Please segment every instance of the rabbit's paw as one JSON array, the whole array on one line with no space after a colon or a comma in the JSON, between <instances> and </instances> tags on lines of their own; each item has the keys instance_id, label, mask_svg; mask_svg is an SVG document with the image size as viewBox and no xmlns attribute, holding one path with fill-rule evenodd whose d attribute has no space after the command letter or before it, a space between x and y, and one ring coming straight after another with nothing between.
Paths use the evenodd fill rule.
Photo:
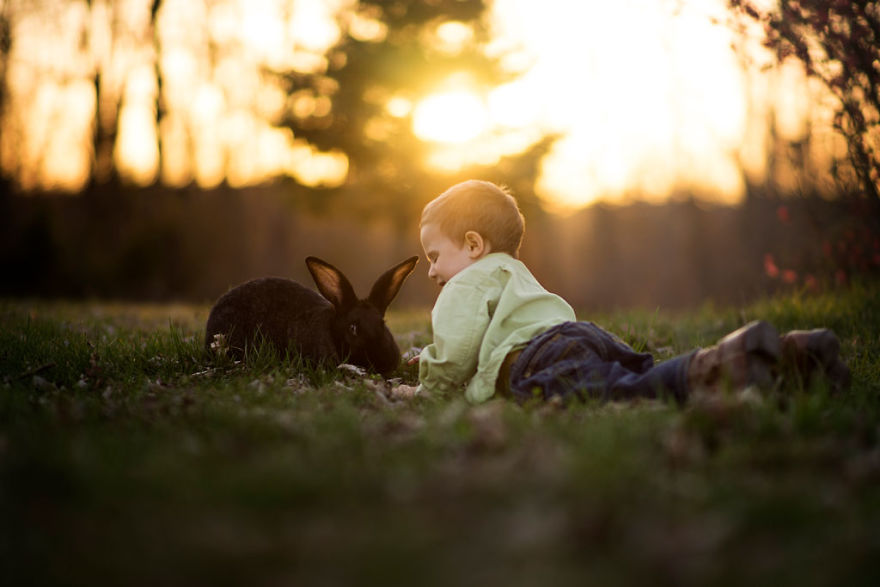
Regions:
<instances>
[{"instance_id":1,"label":"rabbit's paw","mask_svg":"<svg viewBox=\"0 0 880 587\"><path fill-rule=\"evenodd\" d=\"M229 348L227 340L226 335L221 333L218 333L213 335L213 340L210 344L211 351L216 355L220 357L225 356Z\"/></svg>"}]
</instances>

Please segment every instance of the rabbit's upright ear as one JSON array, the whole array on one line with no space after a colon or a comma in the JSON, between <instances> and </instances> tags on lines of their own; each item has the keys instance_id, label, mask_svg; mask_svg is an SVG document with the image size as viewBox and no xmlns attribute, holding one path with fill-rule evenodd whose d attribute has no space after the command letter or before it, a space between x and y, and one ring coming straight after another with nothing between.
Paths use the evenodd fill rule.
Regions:
<instances>
[{"instance_id":1,"label":"rabbit's upright ear","mask_svg":"<svg viewBox=\"0 0 880 587\"><path fill-rule=\"evenodd\" d=\"M368 300L372 304L383 314L400 289L404 282L414 269L418 261L419 257L415 256L402 262L388 270L379 277L372 287Z\"/></svg>"},{"instance_id":2,"label":"rabbit's upright ear","mask_svg":"<svg viewBox=\"0 0 880 587\"><path fill-rule=\"evenodd\" d=\"M338 309L350 307L357 302L357 298L349 281L335 266L315 257L307 257L306 262L307 266L320 293Z\"/></svg>"}]
</instances>

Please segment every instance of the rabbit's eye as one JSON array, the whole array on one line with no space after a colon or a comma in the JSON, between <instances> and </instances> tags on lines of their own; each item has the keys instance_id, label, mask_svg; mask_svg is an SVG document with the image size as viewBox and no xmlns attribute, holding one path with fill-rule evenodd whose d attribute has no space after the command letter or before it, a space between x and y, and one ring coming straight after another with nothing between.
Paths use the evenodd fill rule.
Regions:
<instances>
[{"instance_id":1,"label":"rabbit's eye","mask_svg":"<svg viewBox=\"0 0 880 587\"><path fill-rule=\"evenodd\" d=\"M358 332L358 327L356 323L353 323L349 325L349 330L352 336L357 336Z\"/></svg>"}]
</instances>

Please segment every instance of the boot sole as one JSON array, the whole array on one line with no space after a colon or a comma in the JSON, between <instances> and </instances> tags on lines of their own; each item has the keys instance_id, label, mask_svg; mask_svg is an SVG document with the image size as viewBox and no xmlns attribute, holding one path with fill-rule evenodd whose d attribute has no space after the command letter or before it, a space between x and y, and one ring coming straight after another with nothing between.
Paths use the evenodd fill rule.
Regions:
<instances>
[{"instance_id":1,"label":"boot sole","mask_svg":"<svg viewBox=\"0 0 880 587\"><path fill-rule=\"evenodd\" d=\"M851 384L851 374L847 365L837 358L832 365L826 369L826 377L831 387L831 393L837 393L847 391Z\"/></svg>"},{"instance_id":2,"label":"boot sole","mask_svg":"<svg viewBox=\"0 0 880 587\"><path fill-rule=\"evenodd\" d=\"M840 347L839 340L833 332L827 329L815 329L817 330L807 331L806 347L804 350L808 355L819 363L824 369L828 369L832 367L838 359ZM803 335L803 331L793 333ZM783 336L783 346L785 346L785 336Z\"/></svg>"},{"instance_id":3,"label":"boot sole","mask_svg":"<svg viewBox=\"0 0 880 587\"><path fill-rule=\"evenodd\" d=\"M831 330L822 328L813 330L801 331L793 331L782 336L783 360L789 369L795 368L804 378L807 387L814 377L823 377L829 385L832 393L836 393L847 390L850 386L851 378L849 369L839 357L840 347L839 339ZM802 339L802 349L797 343L798 339Z\"/></svg>"}]
</instances>

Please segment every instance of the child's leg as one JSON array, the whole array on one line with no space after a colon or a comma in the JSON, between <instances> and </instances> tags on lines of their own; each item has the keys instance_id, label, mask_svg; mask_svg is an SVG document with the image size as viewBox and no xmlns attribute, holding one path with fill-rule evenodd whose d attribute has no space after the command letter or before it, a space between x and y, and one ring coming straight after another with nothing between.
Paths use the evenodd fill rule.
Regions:
<instances>
[{"instance_id":1,"label":"child's leg","mask_svg":"<svg viewBox=\"0 0 880 587\"><path fill-rule=\"evenodd\" d=\"M809 387L814 379L823 378L828 382L833 392L838 392L847 388L850 383L850 373L848 368L839 357L840 342L833 331L826 329L790 331L781 336L783 374L787 376L799 376L805 386Z\"/></svg>"},{"instance_id":2,"label":"child's leg","mask_svg":"<svg viewBox=\"0 0 880 587\"><path fill-rule=\"evenodd\" d=\"M510 393L521 402L537 396L546 399L559 396L565 400L575 397L581 399L621 400L641 397L656 398L665 393L671 394L681 403L687 396L687 370L692 353L675 358L656 366L650 354L636 352L622 341L594 324L587 322L571 322L562 324L535 338L524 350L510 370Z\"/></svg>"},{"instance_id":3,"label":"child's leg","mask_svg":"<svg viewBox=\"0 0 880 587\"><path fill-rule=\"evenodd\" d=\"M590 322L573 322L562 324L535 338L523 351L511 368L510 387L512 395L520 401L531 399L536 391L544 400L552 397L611 400L633 399L639 397L656 398L667 392L682 404L692 393L716 393L727 387L738 390L753 385L766 387L774 383L781 364L784 373L798 373L809 384L810 378L820 375L826 378L834 391L845 388L849 382L849 370L838 356L839 342L830 330L792 331L780 337L774 327L767 322L755 321L725 336L716 345L684 354L656 365L649 354L636 352L620 340Z\"/></svg>"},{"instance_id":4,"label":"child's leg","mask_svg":"<svg viewBox=\"0 0 880 587\"><path fill-rule=\"evenodd\" d=\"M825 329L788 332L780 337L769 323L753 322L726 336L715 346L700 350L693 357L688 374L688 385L692 392L710 391L715 392L727 385L734 389L742 389L750 385L769 386L774 382L780 371L784 377L799 377L807 387L816 377L824 377L834 391L845 389L849 383L849 370L839 357L839 341L832 331Z\"/></svg>"}]
</instances>

